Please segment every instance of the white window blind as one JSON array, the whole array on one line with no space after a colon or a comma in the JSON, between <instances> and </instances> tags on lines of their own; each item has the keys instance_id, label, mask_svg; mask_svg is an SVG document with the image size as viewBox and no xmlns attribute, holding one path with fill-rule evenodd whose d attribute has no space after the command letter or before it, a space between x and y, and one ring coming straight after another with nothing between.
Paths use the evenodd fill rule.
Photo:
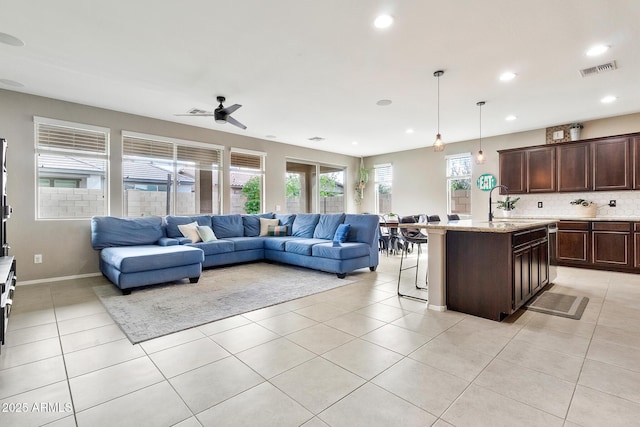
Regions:
<instances>
[{"instance_id":1,"label":"white window blind","mask_svg":"<svg viewBox=\"0 0 640 427\"><path fill-rule=\"evenodd\" d=\"M230 166L236 168L246 169L250 169L258 171L262 171L263 168L262 163L263 156L259 155L245 153L239 152L231 152L230 162Z\"/></svg>"},{"instance_id":2,"label":"white window blind","mask_svg":"<svg viewBox=\"0 0 640 427\"><path fill-rule=\"evenodd\" d=\"M386 164L382 165L374 165L375 175L375 182L392 182L392 164Z\"/></svg>"},{"instance_id":3,"label":"white window blind","mask_svg":"<svg viewBox=\"0 0 640 427\"><path fill-rule=\"evenodd\" d=\"M151 159L155 159L174 160L174 145L170 143L155 140L129 136L125 134L123 137L123 156L139 157Z\"/></svg>"}]
</instances>

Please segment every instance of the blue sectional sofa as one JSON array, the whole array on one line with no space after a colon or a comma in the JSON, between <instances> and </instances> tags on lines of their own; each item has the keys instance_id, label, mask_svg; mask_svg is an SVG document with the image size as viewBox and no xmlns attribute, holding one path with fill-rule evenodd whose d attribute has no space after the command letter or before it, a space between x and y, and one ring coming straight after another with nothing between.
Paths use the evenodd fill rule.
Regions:
<instances>
[{"instance_id":1,"label":"blue sectional sofa","mask_svg":"<svg viewBox=\"0 0 640 427\"><path fill-rule=\"evenodd\" d=\"M168 282L187 278L196 283L203 267L212 267L253 261L266 260L295 265L338 274L343 279L348 272L367 267L374 272L378 264L378 216L362 214L287 214L281 215L269 213L258 215L212 215L149 217L136 218L92 217L92 247L100 252L100 271L126 294L134 287ZM202 233L207 241L198 241Z\"/></svg>"}]
</instances>

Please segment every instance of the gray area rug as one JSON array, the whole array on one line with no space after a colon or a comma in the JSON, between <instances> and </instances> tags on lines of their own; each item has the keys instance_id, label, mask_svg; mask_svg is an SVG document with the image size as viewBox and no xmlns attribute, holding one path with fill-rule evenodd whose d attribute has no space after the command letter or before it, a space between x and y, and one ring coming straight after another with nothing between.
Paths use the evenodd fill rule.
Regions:
<instances>
[{"instance_id":1,"label":"gray area rug","mask_svg":"<svg viewBox=\"0 0 640 427\"><path fill-rule=\"evenodd\" d=\"M129 295L123 296L118 288L112 285L94 286L94 291L112 318L134 344L225 318L332 289L355 282L349 278L338 279L335 274L290 266L264 263L256 263L204 270L197 284L190 284L187 280L174 284L156 286L135 290Z\"/></svg>"},{"instance_id":2,"label":"gray area rug","mask_svg":"<svg viewBox=\"0 0 640 427\"><path fill-rule=\"evenodd\" d=\"M587 297L568 295L546 291L543 291L529 303L525 306L529 310L557 316L579 320L581 317L589 301Z\"/></svg>"}]
</instances>

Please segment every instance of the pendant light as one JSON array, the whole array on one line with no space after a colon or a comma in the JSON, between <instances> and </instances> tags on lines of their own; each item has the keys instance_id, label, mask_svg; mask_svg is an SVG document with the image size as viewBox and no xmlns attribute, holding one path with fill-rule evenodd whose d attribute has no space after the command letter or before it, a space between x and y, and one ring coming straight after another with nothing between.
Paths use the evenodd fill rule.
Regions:
<instances>
[{"instance_id":1,"label":"pendant light","mask_svg":"<svg viewBox=\"0 0 640 427\"><path fill-rule=\"evenodd\" d=\"M440 120L440 113L439 109L440 103L440 88L439 81L440 77L444 74L445 71L439 70L433 73L434 77L437 77L438 83L438 94L437 101L438 99L437 110L438 113L437 118L437 134L436 139L433 145L433 150L436 152L440 152L445 150L445 144L442 140L439 128Z\"/></svg>"},{"instance_id":2,"label":"pendant light","mask_svg":"<svg viewBox=\"0 0 640 427\"><path fill-rule=\"evenodd\" d=\"M479 128L480 130L479 135L479 140L480 144L478 153L476 157L475 162L477 164L484 164L486 160L486 157L483 152L482 147L482 106L486 104L485 103L484 101L481 101L476 104L479 108L480 113L479 115L480 119L479 121L480 125Z\"/></svg>"}]
</instances>

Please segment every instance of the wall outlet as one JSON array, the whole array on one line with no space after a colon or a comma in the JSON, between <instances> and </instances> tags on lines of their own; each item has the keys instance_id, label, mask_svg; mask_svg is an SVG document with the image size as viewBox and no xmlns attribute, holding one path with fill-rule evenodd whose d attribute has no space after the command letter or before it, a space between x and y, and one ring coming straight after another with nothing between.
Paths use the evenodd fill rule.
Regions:
<instances>
[{"instance_id":1,"label":"wall outlet","mask_svg":"<svg viewBox=\"0 0 640 427\"><path fill-rule=\"evenodd\" d=\"M275 208L276 211L279 212L281 211L281 205L276 205Z\"/></svg>"},{"instance_id":2,"label":"wall outlet","mask_svg":"<svg viewBox=\"0 0 640 427\"><path fill-rule=\"evenodd\" d=\"M553 140L559 140L564 138L564 132L563 130L553 131Z\"/></svg>"},{"instance_id":3,"label":"wall outlet","mask_svg":"<svg viewBox=\"0 0 640 427\"><path fill-rule=\"evenodd\" d=\"M35 264L39 264L43 262L42 254L35 254L34 257L34 262Z\"/></svg>"},{"instance_id":4,"label":"wall outlet","mask_svg":"<svg viewBox=\"0 0 640 427\"><path fill-rule=\"evenodd\" d=\"M610 200L609 203L609 207L615 207L617 206L616 201L617 200Z\"/></svg>"},{"instance_id":5,"label":"wall outlet","mask_svg":"<svg viewBox=\"0 0 640 427\"><path fill-rule=\"evenodd\" d=\"M541 201L537 203L537 207L539 208L543 208L543 201L542 203Z\"/></svg>"}]
</instances>

